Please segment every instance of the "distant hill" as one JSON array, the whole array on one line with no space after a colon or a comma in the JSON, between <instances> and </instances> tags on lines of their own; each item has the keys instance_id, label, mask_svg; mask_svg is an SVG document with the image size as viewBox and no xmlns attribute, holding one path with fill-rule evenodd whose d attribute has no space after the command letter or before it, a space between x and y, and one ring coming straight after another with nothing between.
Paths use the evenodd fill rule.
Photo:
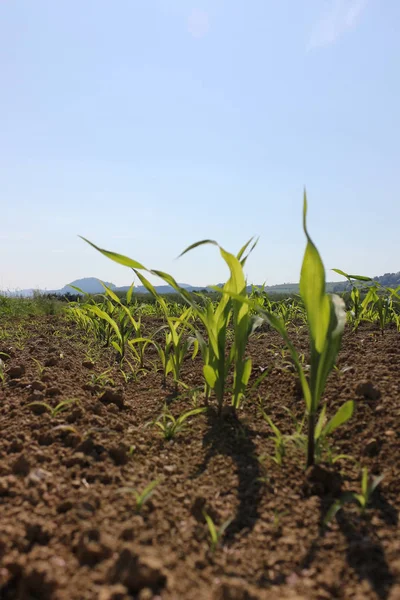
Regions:
<instances>
[{"instance_id":1,"label":"distant hill","mask_svg":"<svg viewBox=\"0 0 400 600\"><path fill-rule=\"evenodd\" d=\"M66 285L60 290L54 291L49 293L56 293L61 295L70 294L75 294L77 293L72 286L76 287L80 289L84 292L88 294L94 294L103 293L104 289L99 280L93 277L88 277L90 278L85 278L76 280ZM116 290L117 289L115 285L109 282L104 282L104 284L112 290Z\"/></svg>"},{"instance_id":2,"label":"distant hill","mask_svg":"<svg viewBox=\"0 0 400 600\"><path fill-rule=\"evenodd\" d=\"M12 291L0 291L0 294L9 296L32 297L35 293L64 295L69 294L75 295L77 293L74 287L81 289L84 293L91 294L103 293L104 289L99 279L93 277L89 277L72 281L59 290L41 290L27 289ZM299 293L299 283L285 283L271 286L264 286L256 285L253 287L262 287L267 292L271 294L294 294ZM395 273L387 273L383 275L374 277L373 280L379 282L381 285L394 288L400 286L400 272ZM347 281L340 282L327 282L326 286L328 292L342 292L349 289L349 285ZM179 285L189 291L212 291L211 287L194 286L184 283L180 283ZM167 285L159 285L154 287L159 294L168 294L176 292L171 286ZM121 292L126 292L130 286L122 286L118 287L109 282L104 282L106 286L114 291ZM134 293L143 294L149 293L143 285L134 286ZM252 287L250 284L247 289L251 291ZM224 284L217 284L219 288Z\"/></svg>"}]
</instances>

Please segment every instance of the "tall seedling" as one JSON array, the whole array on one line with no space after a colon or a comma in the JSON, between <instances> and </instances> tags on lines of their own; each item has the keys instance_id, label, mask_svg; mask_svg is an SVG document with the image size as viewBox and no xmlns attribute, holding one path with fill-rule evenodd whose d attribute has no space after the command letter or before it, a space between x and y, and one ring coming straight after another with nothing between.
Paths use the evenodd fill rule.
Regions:
<instances>
[{"instance_id":1,"label":"tall seedling","mask_svg":"<svg viewBox=\"0 0 400 600\"><path fill-rule=\"evenodd\" d=\"M320 433L316 418L320 402L326 383L327 378L334 365L340 346L346 318L344 307L344 301L336 295L328 295L325 290L325 270L319 253L308 232L306 223L307 209L307 200L304 192L303 217L303 226L307 242L301 270L300 285L300 293L305 307L310 344L310 370L307 375L299 355L290 339L283 320L270 312L253 305L258 311L281 335L289 350L299 376L306 407L306 415L308 423L307 448L307 466L313 465L315 461L315 447ZM327 433L331 433L351 417L354 409L354 403L350 401L344 404L330 420Z\"/></svg>"},{"instance_id":2,"label":"tall seedling","mask_svg":"<svg viewBox=\"0 0 400 600\"><path fill-rule=\"evenodd\" d=\"M182 290L173 278L165 273L155 272L166 281L191 304L205 328L207 335L207 342L200 332L196 331L196 335L199 342L204 365L203 372L206 384L206 396L212 390L215 394L218 405L218 413L221 414L225 394L227 377L232 365L234 369L234 377L232 393L232 404L235 408L239 407L250 377L252 366L251 359L245 356L247 341L260 319L251 315L248 303L243 300L248 298L243 268L248 256L255 246L256 242L251 246L249 252L245 254L252 241L251 239L242 247L237 256L226 251L213 240L204 240L189 246L181 255L201 245L212 244L217 246L230 271L230 278L219 291L221 295L218 303L206 302L205 306L198 305L186 290ZM227 346L227 333L228 327L231 322L233 327L233 342L229 352Z\"/></svg>"}]
</instances>

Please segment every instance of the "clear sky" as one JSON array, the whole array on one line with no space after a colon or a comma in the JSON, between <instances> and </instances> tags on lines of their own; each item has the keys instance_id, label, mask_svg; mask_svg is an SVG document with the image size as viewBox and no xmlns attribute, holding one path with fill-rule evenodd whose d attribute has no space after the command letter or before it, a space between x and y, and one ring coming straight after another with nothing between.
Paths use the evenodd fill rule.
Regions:
<instances>
[{"instance_id":1,"label":"clear sky","mask_svg":"<svg viewBox=\"0 0 400 600\"><path fill-rule=\"evenodd\" d=\"M251 235L260 235L260 243L246 265L249 282L270 284L297 281L305 244L301 226L302 188L307 185L309 204L309 228L328 269L333 267L371 276L400 270L400 0L73 0L0 0L0 289L36 287L54 289L80 277L95 276L119 285L131 283L131 272L99 255L76 236L81 234L101 246L126 254L150 267L168 271L181 282L204 285L225 279L225 267L215 248L199 249L176 261L176 256L189 244L205 237L217 239L227 250L236 251Z\"/></svg>"}]
</instances>

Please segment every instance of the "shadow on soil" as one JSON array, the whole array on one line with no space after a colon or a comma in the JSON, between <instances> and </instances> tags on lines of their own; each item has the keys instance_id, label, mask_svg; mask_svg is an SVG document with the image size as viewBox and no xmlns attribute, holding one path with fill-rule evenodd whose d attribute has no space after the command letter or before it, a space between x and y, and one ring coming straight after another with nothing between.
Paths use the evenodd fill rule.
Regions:
<instances>
[{"instance_id":1,"label":"shadow on soil","mask_svg":"<svg viewBox=\"0 0 400 600\"><path fill-rule=\"evenodd\" d=\"M203 446L208 448L204 459L197 469L193 476L195 478L201 475L206 469L211 458L218 455L230 457L234 464L238 478L237 494L239 505L233 519L227 528L224 535L224 542L229 544L236 533L246 530L247 534L252 530L259 517L259 505L264 484L260 481L261 475L260 464L256 457L256 448L252 440L255 433L240 420L234 411L228 412L223 419L217 417L215 413L209 411L208 416L209 429L203 438Z\"/></svg>"},{"instance_id":2,"label":"shadow on soil","mask_svg":"<svg viewBox=\"0 0 400 600\"><path fill-rule=\"evenodd\" d=\"M376 533L376 529L370 519L361 517L358 513L350 512L346 506L336 515L336 520L343 535L347 541L346 556L347 562L361 580L368 580L379 600L388 600L391 588L395 582L395 578L391 572L385 556L384 550ZM384 497L381 491L377 490L374 494L370 508L375 508L378 512L380 517L386 524L397 528L398 522L398 512ZM328 502L322 502L320 522L321 526L318 537L314 540L308 552L301 562L300 569L309 568L313 562L319 549L319 543L322 539L326 531L322 524L333 499Z\"/></svg>"}]
</instances>

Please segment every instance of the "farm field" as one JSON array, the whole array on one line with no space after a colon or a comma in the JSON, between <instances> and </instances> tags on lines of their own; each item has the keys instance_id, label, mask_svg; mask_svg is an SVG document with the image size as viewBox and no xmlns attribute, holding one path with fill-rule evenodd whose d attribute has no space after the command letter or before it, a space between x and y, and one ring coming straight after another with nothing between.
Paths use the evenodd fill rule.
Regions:
<instances>
[{"instance_id":1,"label":"farm field","mask_svg":"<svg viewBox=\"0 0 400 600\"><path fill-rule=\"evenodd\" d=\"M331 440L336 453L352 457L305 472L303 454L289 447L280 467L272 458L275 452L272 431L258 411L258 397L264 398L264 408L285 435L293 432L293 423L285 406L301 419L302 407L295 378L279 352L284 346L275 332L266 331L251 340L249 348L256 374L273 364L273 368L236 416L228 407L221 421L213 410L190 418L186 428L169 441L147 424L161 413L165 401L175 416L193 407L193 394L173 398L173 388L163 389L161 374L149 372L134 381L125 382L117 365L106 373L115 354L84 337L78 326L62 317L38 317L33 320L11 321L1 326L11 335L1 349L12 354L6 365L10 375L0 391L1 420L0 463L1 598L120 599L137 598L391 598L399 598L400 544L398 520L400 446L398 425L400 351L397 330L389 328L383 337L375 326L363 325L357 333L346 331L337 364L344 373L332 372L324 396L332 411L350 398L356 399L356 414ZM360 491L360 465L367 466L370 474L385 476L364 516L351 503L340 511L327 529L320 528L323 515L342 490ZM211 552L209 532L201 510L205 507L218 527L231 518L218 548ZM201 360L185 361L182 376L193 388L202 384ZM134 494L120 489L128 486L142 492L154 479L159 481L153 494L138 513ZM44 401L52 407L74 398L54 417L39 402ZM295 342L307 352L307 338L300 332ZM147 331L159 327L156 319L145 319ZM372 384L360 395L360 384L366 380ZM18 346L12 343L14 331L19 331ZM40 373L35 359L47 367Z\"/></svg>"},{"instance_id":2,"label":"farm field","mask_svg":"<svg viewBox=\"0 0 400 600\"><path fill-rule=\"evenodd\" d=\"M41 303L42 314L19 311L2 311L0 334L0 508L0 599L53 600L209 599L216 600L287 599L396 600L400 598L400 542L398 513L400 506L400 401L399 289L384 288L365 277L343 274L353 286L345 298L325 293L325 273L319 253L309 237L305 223L306 203L303 218L307 242L300 279L300 296L273 301L261 289L247 293L244 269L248 244L236 256L218 248L231 276L213 298L181 290L170 275L154 271L181 294L181 302L171 301L155 292L143 264L98 248L106 257L132 268L154 301L147 303L135 299L132 288L121 298L104 284L104 295L83 297L62 307Z\"/></svg>"}]
</instances>

